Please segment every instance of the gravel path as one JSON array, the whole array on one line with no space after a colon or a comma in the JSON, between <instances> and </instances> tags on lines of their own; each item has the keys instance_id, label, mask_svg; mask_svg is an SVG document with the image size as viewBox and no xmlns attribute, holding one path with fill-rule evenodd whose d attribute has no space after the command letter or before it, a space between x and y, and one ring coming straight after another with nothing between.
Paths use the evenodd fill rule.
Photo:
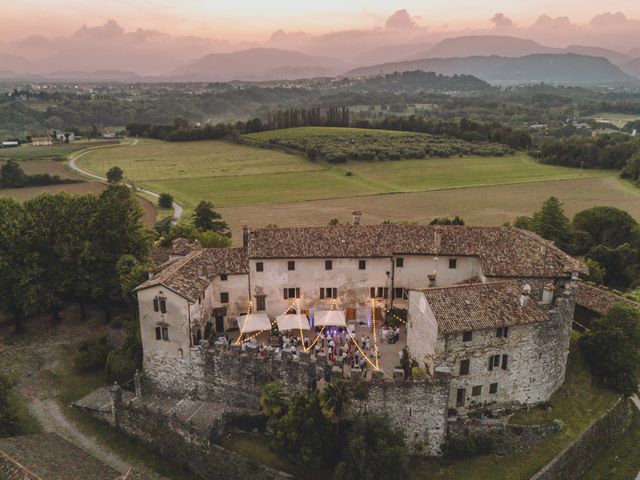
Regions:
<instances>
[{"instance_id":1,"label":"gravel path","mask_svg":"<svg viewBox=\"0 0 640 480\"><path fill-rule=\"evenodd\" d=\"M56 433L71 443L97 458L118 472L126 473L131 466L151 480L169 480L140 465L134 465L92 436L86 434L77 428L75 424L65 417L55 399L56 395L55 376L65 372L63 366L68 364L69 352L77 351L79 344L84 341L97 338L107 333L108 329L103 320L97 316L87 321L78 321L70 318L63 312L63 322L53 327L46 316L27 323L26 328L30 331L18 337L6 336L0 330L0 365L19 367L17 371L18 389L29 411L38 421L43 431Z\"/></svg>"},{"instance_id":2,"label":"gravel path","mask_svg":"<svg viewBox=\"0 0 640 480\"><path fill-rule=\"evenodd\" d=\"M107 182L106 178L93 173L77 165L77 160L94 150L105 148L111 148L123 146L121 143L117 145L104 146L87 149L69 158L68 165L71 169L82 175L102 182ZM183 214L183 209L181 205L175 201L173 202L174 216L176 223L179 221ZM138 187L137 191L147 194L155 198L159 198L159 194L150 190ZM134 139L133 142L128 146L136 146L138 143L138 139Z\"/></svg>"}]
</instances>

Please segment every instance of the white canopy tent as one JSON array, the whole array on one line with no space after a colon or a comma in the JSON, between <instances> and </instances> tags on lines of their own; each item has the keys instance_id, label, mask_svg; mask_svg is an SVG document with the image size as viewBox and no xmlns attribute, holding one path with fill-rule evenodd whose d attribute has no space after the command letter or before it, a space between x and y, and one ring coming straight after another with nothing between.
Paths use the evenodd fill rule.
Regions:
<instances>
[{"instance_id":1,"label":"white canopy tent","mask_svg":"<svg viewBox=\"0 0 640 480\"><path fill-rule=\"evenodd\" d=\"M337 326L342 327L346 326L345 316L345 312L342 310L331 310L327 311L314 311L314 326Z\"/></svg>"},{"instance_id":2,"label":"white canopy tent","mask_svg":"<svg viewBox=\"0 0 640 480\"><path fill-rule=\"evenodd\" d=\"M269 318L266 313L249 313L251 314L240 316L238 319L238 323L240 326L240 333L242 334L260 331L265 331L271 329L271 322Z\"/></svg>"},{"instance_id":3,"label":"white canopy tent","mask_svg":"<svg viewBox=\"0 0 640 480\"><path fill-rule=\"evenodd\" d=\"M286 314L277 317L277 323L279 330L309 330L309 323L308 319L306 315L298 314Z\"/></svg>"}]
</instances>

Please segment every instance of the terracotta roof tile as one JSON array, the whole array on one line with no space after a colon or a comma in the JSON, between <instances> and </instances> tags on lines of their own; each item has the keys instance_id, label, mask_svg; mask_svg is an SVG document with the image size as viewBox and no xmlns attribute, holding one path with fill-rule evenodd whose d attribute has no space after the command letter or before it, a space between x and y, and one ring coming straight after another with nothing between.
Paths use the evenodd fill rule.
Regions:
<instances>
[{"instance_id":1,"label":"terracotta roof tile","mask_svg":"<svg viewBox=\"0 0 640 480\"><path fill-rule=\"evenodd\" d=\"M520 294L522 286L519 282L509 281L488 283L435 288L425 290L424 294L435 316L440 331L445 334L535 323L546 321L548 317L544 310L531 298L523 308L520 304Z\"/></svg>"},{"instance_id":2,"label":"terracotta roof tile","mask_svg":"<svg viewBox=\"0 0 640 480\"><path fill-rule=\"evenodd\" d=\"M580 282L578 288L576 299L576 303L581 306L602 315L606 313L608 309L612 304L621 303L629 305L640 309L640 303L628 299L619 294L584 282Z\"/></svg>"},{"instance_id":3,"label":"terracotta roof tile","mask_svg":"<svg viewBox=\"0 0 640 480\"><path fill-rule=\"evenodd\" d=\"M551 277L566 276L575 271L587 273L586 266L560 250L551 243L530 232L510 227L425 226L417 225L368 225L364 226L342 226L253 230L250 235L249 258L295 258L388 257L394 254L409 254L467 256L479 256L484 275L495 277Z\"/></svg>"}]
</instances>

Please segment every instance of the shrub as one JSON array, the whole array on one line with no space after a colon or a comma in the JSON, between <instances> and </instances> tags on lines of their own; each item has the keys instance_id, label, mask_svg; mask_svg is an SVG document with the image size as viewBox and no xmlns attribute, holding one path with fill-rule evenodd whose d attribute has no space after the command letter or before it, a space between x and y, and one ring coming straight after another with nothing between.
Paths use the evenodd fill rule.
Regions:
<instances>
[{"instance_id":1,"label":"shrub","mask_svg":"<svg viewBox=\"0 0 640 480\"><path fill-rule=\"evenodd\" d=\"M174 199L172 195L168 193L161 193L159 196L158 201L158 205L159 207L167 209L172 208Z\"/></svg>"},{"instance_id":2,"label":"shrub","mask_svg":"<svg viewBox=\"0 0 640 480\"><path fill-rule=\"evenodd\" d=\"M444 445L443 449L445 456L452 458L466 458L479 455L484 455L493 453L495 446L495 441L491 436L485 435L470 435L464 438L450 438Z\"/></svg>"},{"instance_id":3,"label":"shrub","mask_svg":"<svg viewBox=\"0 0 640 480\"><path fill-rule=\"evenodd\" d=\"M99 339L83 343L80 347L79 351L76 355L74 367L78 372L85 372L94 371L105 367L107 361L107 357L112 348L109 344L106 337L103 336Z\"/></svg>"},{"instance_id":4,"label":"shrub","mask_svg":"<svg viewBox=\"0 0 640 480\"><path fill-rule=\"evenodd\" d=\"M108 383L118 382L121 386L133 378L136 371L142 369L142 347L141 343L137 342L120 349L112 350L107 357L105 369L106 379Z\"/></svg>"}]
</instances>

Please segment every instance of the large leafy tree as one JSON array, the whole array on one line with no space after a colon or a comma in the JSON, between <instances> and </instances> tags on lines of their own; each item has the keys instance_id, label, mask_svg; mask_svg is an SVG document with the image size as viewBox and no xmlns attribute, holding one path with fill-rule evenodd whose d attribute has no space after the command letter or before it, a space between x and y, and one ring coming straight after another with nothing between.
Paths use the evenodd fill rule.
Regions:
<instances>
[{"instance_id":1,"label":"large leafy tree","mask_svg":"<svg viewBox=\"0 0 640 480\"><path fill-rule=\"evenodd\" d=\"M201 231L213 231L225 235L229 235L229 228L227 223L223 220L221 215L214 210L214 206L212 202L202 200L197 206L193 215L193 223L196 228Z\"/></svg>"},{"instance_id":2,"label":"large leafy tree","mask_svg":"<svg viewBox=\"0 0 640 480\"><path fill-rule=\"evenodd\" d=\"M124 172L121 168L117 166L113 166L107 171L106 176L109 183L118 183L122 181L124 176Z\"/></svg>"},{"instance_id":3,"label":"large leafy tree","mask_svg":"<svg viewBox=\"0 0 640 480\"><path fill-rule=\"evenodd\" d=\"M594 245L604 245L610 248L615 248L624 243L637 243L640 236L640 231L638 231L638 224L634 218L627 212L614 207L604 206L597 206L581 211L575 215L573 221L573 226L575 230L587 233L587 242L583 247L585 252Z\"/></svg>"},{"instance_id":4,"label":"large leafy tree","mask_svg":"<svg viewBox=\"0 0 640 480\"><path fill-rule=\"evenodd\" d=\"M342 480L400 480L408 479L409 475L404 436L401 430L391 425L388 418L375 415L360 415L355 418L347 439L347 443L343 460L338 466L335 472L334 478Z\"/></svg>"},{"instance_id":5,"label":"large leafy tree","mask_svg":"<svg viewBox=\"0 0 640 480\"><path fill-rule=\"evenodd\" d=\"M604 245L598 245L592 248L586 257L596 262L604 269L604 284L623 289L629 287L636 279L640 278L637 268L640 260L640 254L638 250L625 243L615 248L610 248Z\"/></svg>"},{"instance_id":6,"label":"large leafy tree","mask_svg":"<svg viewBox=\"0 0 640 480\"><path fill-rule=\"evenodd\" d=\"M0 197L0 293L0 310L12 316L17 333L22 330L23 319L39 309L41 296L40 291L41 283L33 281L40 273L38 262L39 253L31 247L26 239L29 239L27 213L21 204L15 200L7 197Z\"/></svg>"},{"instance_id":7,"label":"large leafy tree","mask_svg":"<svg viewBox=\"0 0 640 480\"><path fill-rule=\"evenodd\" d=\"M605 316L595 322L593 329L582 336L580 343L594 375L601 382L627 395L635 393L638 389L640 365L640 310L626 304L615 304L610 307Z\"/></svg>"}]
</instances>

